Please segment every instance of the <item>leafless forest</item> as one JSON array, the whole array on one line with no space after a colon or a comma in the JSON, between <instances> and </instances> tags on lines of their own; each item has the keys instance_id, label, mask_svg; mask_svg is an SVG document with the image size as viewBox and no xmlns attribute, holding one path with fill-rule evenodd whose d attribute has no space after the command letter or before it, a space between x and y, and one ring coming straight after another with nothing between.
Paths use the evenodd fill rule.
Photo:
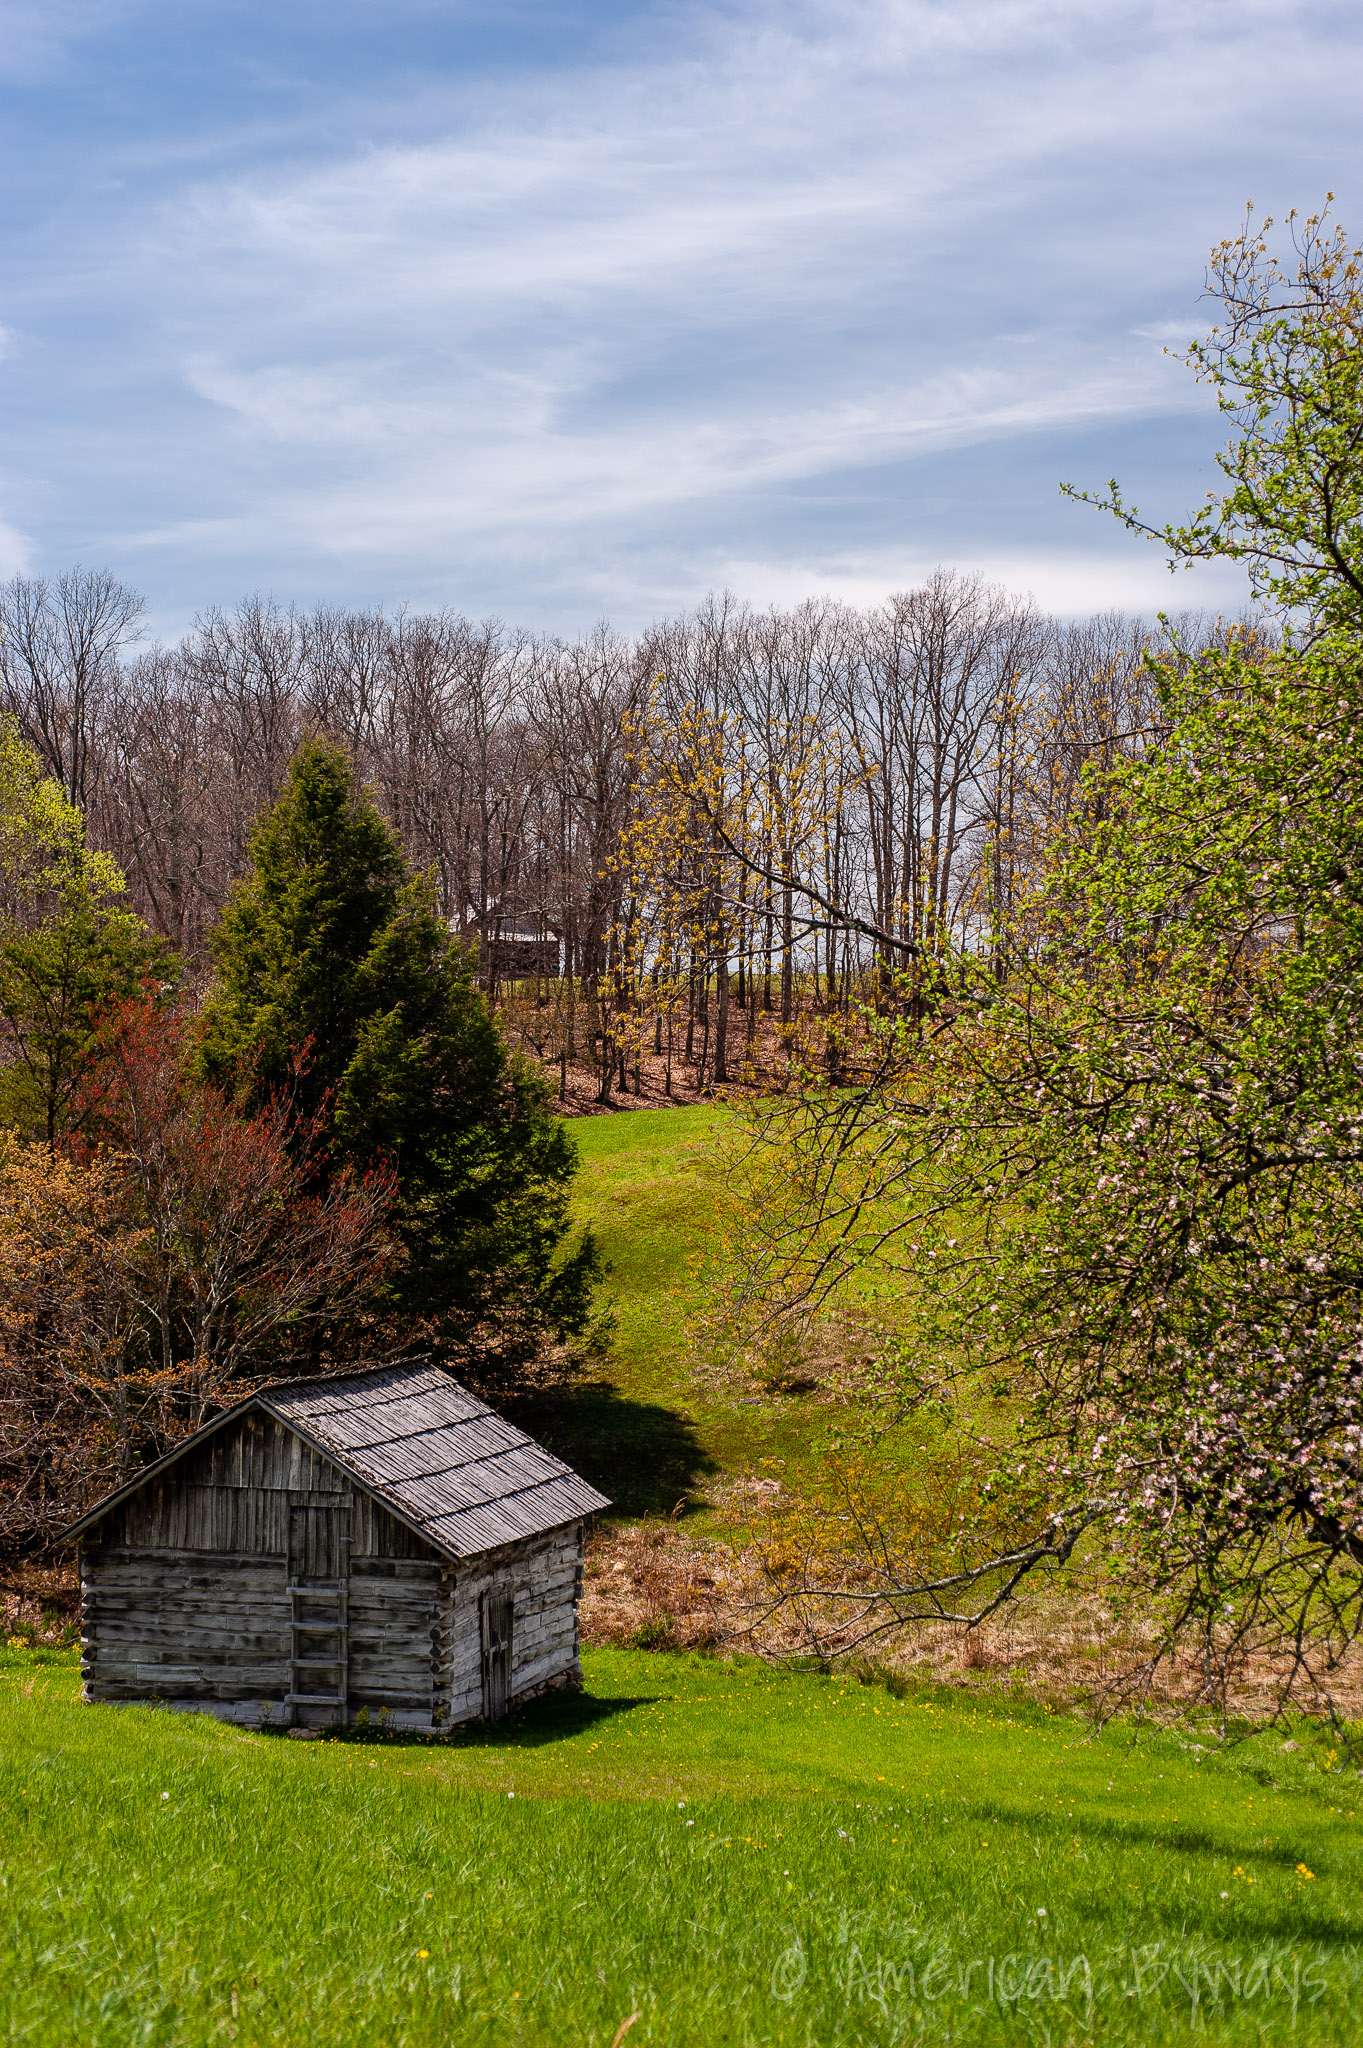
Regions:
<instances>
[{"instance_id":1,"label":"leafless forest","mask_svg":"<svg viewBox=\"0 0 1363 2048\"><path fill-rule=\"evenodd\" d=\"M1066 624L978 580L947 572L864 612L823 599L761 612L724 595L630 638L604 627L571 641L456 615L283 609L259 599L205 614L176 646L146 643L141 600L105 574L12 581L0 590L0 676L5 704L86 819L88 835L124 866L135 907L203 973L211 929L300 736L319 729L345 743L460 938L478 949L479 972L515 1041L556 1073L562 1099L578 1108L631 1095L686 1096L727 1081L770 1081L797 1040L835 1061L839 1028L891 988L891 972L933 955L949 932L984 942L1047 831L1071 813L1085 762L1141 745L1155 718L1142 623L1115 613ZM1173 638L1189 650L1215 629L1184 619Z\"/></svg>"}]
</instances>

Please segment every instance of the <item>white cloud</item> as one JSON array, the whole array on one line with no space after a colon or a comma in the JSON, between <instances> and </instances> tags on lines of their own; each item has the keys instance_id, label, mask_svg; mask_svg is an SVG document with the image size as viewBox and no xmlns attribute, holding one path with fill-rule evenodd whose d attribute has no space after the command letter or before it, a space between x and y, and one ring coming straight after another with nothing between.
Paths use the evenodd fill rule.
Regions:
<instances>
[{"instance_id":1,"label":"white cloud","mask_svg":"<svg viewBox=\"0 0 1363 2048\"><path fill-rule=\"evenodd\" d=\"M448 463L446 519L521 519L534 492L543 518L638 507L890 458L911 448L1180 403L1139 335L1087 362L1079 337L1057 334L1044 306L1004 345L978 324L988 293L966 277L961 330L924 276L951 243L996 231L1029 173L1056 187L1056 127L1064 106L1067 163L1111 123L1111 105L1044 75L1021 94L1004 61L1009 50L1097 20L1094 8L980 7L965 28L955 10L921 6L833 10L816 37L798 37L762 18L711 23L698 55L538 92L531 122L506 103L486 110L473 132L418 147L390 146L300 174L201 189L169 218L158 254L214 332L215 349L186 355L184 377L262 446L310 443L366 463L365 491L376 508L393 474L403 525L418 502L430 513L433 464ZM990 58L989 81L938 74L963 54ZM747 361L769 355L773 372L735 378L723 355L736 346Z\"/></svg>"},{"instance_id":2,"label":"white cloud","mask_svg":"<svg viewBox=\"0 0 1363 2048\"><path fill-rule=\"evenodd\" d=\"M1203 249L1234 222L1249 178L1273 199L1314 201L1320 150L1358 114L1360 35L1343 11L1292 0L955 0L772 0L772 4L680 8L632 27L613 59L459 85L427 89L417 136L382 92L350 90L360 139L348 150L264 164L173 192L85 260L82 290L114 308L100 374L106 407L120 374L175 398L130 409L124 447L141 480L136 511L108 502L104 528L149 565L259 565L249 580L328 589L361 564L429 589L453 559L482 588L534 571L550 586L645 588L670 548L685 579L699 524L715 529L704 560L764 563L776 582L840 557L838 496L883 473L982 445L1043 448L1047 519L1063 443L1187 414L1189 438L1219 439L1205 395L1161 350L1197 331ZM1032 562L1048 589L1073 592L1109 558L1047 555L1034 534L1006 534L985 491L970 544L978 561ZM904 495L841 573L868 589L905 528ZM925 509L909 545L929 565L939 554Z\"/></svg>"},{"instance_id":3,"label":"white cloud","mask_svg":"<svg viewBox=\"0 0 1363 2048\"><path fill-rule=\"evenodd\" d=\"M0 520L0 579L26 573L33 564L33 546L29 537L7 521Z\"/></svg>"},{"instance_id":4,"label":"white cloud","mask_svg":"<svg viewBox=\"0 0 1363 2048\"><path fill-rule=\"evenodd\" d=\"M1237 614L1247 602L1247 579L1228 565L1172 574L1157 549L1096 552L956 551L948 565L966 574L976 574L1022 598L1031 597L1043 611L1070 618L1114 608L1145 617L1191 610ZM827 596L862 607L880 604L890 593L920 585L942 563L929 553L908 549L864 554L771 561L737 558L691 565L693 589L729 588L756 603L792 604L811 596ZM631 592L634 610L648 597L664 611L676 602L675 588L662 581L655 590Z\"/></svg>"},{"instance_id":5,"label":"white cloud","mask_svg":"<svg viewBox=\"0 0 1363 2048\"><path fill-rule=\"evenodd\" d=\"M1086 236L1089 273L1124 268L1130 254L1104 236L1091 202L1130 183L1124 211L1140 213L1139 183L1161 173L1170 146L1212 154L1228 129L1240 130L1300 81L1330 97L1296 3L1258 9L1267 26L1250 36L1245 11L1214 4L1193 14L1119 0L1093 5L941 7L909 3L820 10L819 33L800 36L752 13L712 21L684 57L538 82L450 109L456 132L438 141L364 148L339 163L201 188L168 219L162 254L215 296L206 268L218 272L221 305L286 337L326 328L339 316L359 332L386 332L413 314L476 336L527 310L589 320L597 313L663 306L689 328L828 300L851 273L877 298L955 247L968 270L972 234L1017 219L1022 260ZM1125 47L1156 13L1164 30ZM1049 219L1028 202L1046 196L1057 206Z\"/></svg>"},{"instance_id":6,"label":"white cloud","mask_svg":"<svg viewBox=\"0 0 1363 2048\"><path fill-rule=\"evenodd\" d=\"M351 555L413 548L437 530L450 541L579 532L585 524L651 517L846 471L866 470L928 452L1185 405L1191 396L1154 357L1140 375L1130 363L1039 362L1023 360L946 370L901 387L871 385L823 403L745 408L728 400L612 420L607 410L587 428L570 429L555 419L555 394L522 377L485 375L463 402L421 392L386 400L346 373L267 370L247 376L200 364L194 371L195 389L233 411L253 436L358 456L357 471L328 486L326 522L314 535L319 551ZM284 482L241 518L294 546L317 517L313 488Z\"/></svg>"}]
</instances>

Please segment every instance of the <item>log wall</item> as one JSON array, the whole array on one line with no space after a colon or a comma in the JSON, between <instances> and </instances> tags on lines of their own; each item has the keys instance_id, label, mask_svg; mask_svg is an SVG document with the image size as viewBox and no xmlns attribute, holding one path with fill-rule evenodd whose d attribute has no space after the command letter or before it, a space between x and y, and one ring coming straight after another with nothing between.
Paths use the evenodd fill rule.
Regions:
<instances>
[{"instance_id":1,"label":"log wall","mask_svg":"<svg viewBox=\"0 0 1363 2048\"><path fill-rule=\"evenodd\" d=\"M250 1410L112 1512L81 1547L83 1696L90 1701L154 1701L253 1724L264 1706L281 1715L291 1686L290 1516L294 1508L326 1509L348 1533L348 1709L386 1712L400 1726L449 1726L482 1714L480 1597L490 1587L514 1591L512 1699L523 1699L551 1684L580 1683L576 1605L581 1588L582 1527L578 1523L454 1565L275 1418Z\"/></svg>"},{"instance_id":2,"label":"log wall","mask_svg":"<svg viewBox=\"0 0 1363 2048\"><path fill-rule=\"evenodd\" d=\"M571 1524L542 1536L483 1554L460 1565L442 1624L448 1647L447 1691L442 1698L447 1721L458 1724L482 1713L480 1603L483 1592L508 1588L513 1592L511 1702L524 1700L551 1685L575 1685L581 1682L577 1605L582 1589L583 1526Z\"/></svg>"},{"instance_id":3,"label":"log wall","mask_svg":"<svg viewBox=\"0 0 1363 2048\"><path fill-rule=\"evenodd\" d=\"M292 1685L292 1604L288 1595L291 1509L322 1508L340 1512L348 1529L348 1698L350 1711L386 1709L398 1723L430 1727L436 1695L432 1637L443 1574L439 1554L353 1483L347 1474L271 1417L252 1411L215 1435L111 1514L82 1548L84 1696L91 1700L156 1700L256 1722L264 1705L281 1714Z\"/></svg>"}]
</instances>

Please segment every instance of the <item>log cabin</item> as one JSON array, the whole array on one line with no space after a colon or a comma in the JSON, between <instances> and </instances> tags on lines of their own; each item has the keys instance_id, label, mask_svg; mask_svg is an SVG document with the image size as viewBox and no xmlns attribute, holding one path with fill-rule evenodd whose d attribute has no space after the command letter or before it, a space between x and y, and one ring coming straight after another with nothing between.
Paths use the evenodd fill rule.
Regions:
<instances>
[{"instance_id":1,"label":"log cabin","mask_svg":"<svg viewBox=\"0 0 1363 2048\"><path fill-rule=\"evenodd\" d=\"M424 1361L262 1386L93 1507L67 1532L78 1544L81 1580L83 1697L89 1701L151 1701L238 1722L320 1727L382 1714L393 1726L440 1730L483 1716L493 1721L543 1689L581 1684L577 1617L586 1523L610 1502L578 1475L439 1369Z\"/></svg>"}]
</instances>

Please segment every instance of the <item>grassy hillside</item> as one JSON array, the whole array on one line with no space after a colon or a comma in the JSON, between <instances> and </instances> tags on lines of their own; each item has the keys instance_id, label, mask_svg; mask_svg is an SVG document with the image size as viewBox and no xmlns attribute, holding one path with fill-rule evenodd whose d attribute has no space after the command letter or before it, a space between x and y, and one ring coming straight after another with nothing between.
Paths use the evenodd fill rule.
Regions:
<instances>
[{"instance_id":1,"label":"grassy hillside","mask_svg":"<svg viewBox=\"0 0 1363 2048\"><path fill-rule=\"evenodd\" d=\"M716 1105L682 1109L633 1112L574 1120L570 1128L582 1158L573 1204L579 1220L593 1225L611 1269L606 1292L618 1318L617 1361L625 1384L647 1391L681 1386L686 1378L682 1338L685 1317L700 1304L703 1264L712 1247L714 1210L711 1176L715 1137L726 1112Z\"/></svg>"},{"instance_id":2,"label":"grassy hillside","mask_svg":"<svg viewBox=\"0 0 1363 2048\"><path fill-rule=\"evenodd\" d=\"M714 1392L696 1372L686 1333L687 1320L703 1308L707 1289L706 1262L714 1251L716 1219L715 1138L725 1113L719 1106L702 1106L578 1119L571 1126L581 1154L574 1213L594 1228L612 1270L602 1294L617 1316L617 1335L606 1374L616 1394L586 1403L584 1439L597 1434L596 1472L625 1512L669 1512L683 1499L694 1509L700 1493L726 1475L740 1474L773 1457L798 1463L827 1420L826 1406L815 1398Z\"/></svg>"},{"instance_id":3,"label":"grassy hillside","mask_svg":"<svg viewBox=\"0 0 1363 2048\"><path fill-rule=\"evenodd\" d=\"M8 1967L0 1977L3 2038L14 2043L185 2048L216 2042L381 2048L513 2042L607 2048L632 2013L631 2045L932 2042L1353 2042L1363 1990L1363 1856L1353 1799L1322 1742L1285 1753L1280 1732L1218 1757L1168 1736L1115 1728L1101 1737L1026 1707L903 1697L843 1680L620 1651L588 1655L588 1697L540 1701L502 1727L437 1746L358 1738L300 1743L149 1709L81 1708L71 1661L0 1651L0 1876Z\"/></svg>"}]
</instances>

